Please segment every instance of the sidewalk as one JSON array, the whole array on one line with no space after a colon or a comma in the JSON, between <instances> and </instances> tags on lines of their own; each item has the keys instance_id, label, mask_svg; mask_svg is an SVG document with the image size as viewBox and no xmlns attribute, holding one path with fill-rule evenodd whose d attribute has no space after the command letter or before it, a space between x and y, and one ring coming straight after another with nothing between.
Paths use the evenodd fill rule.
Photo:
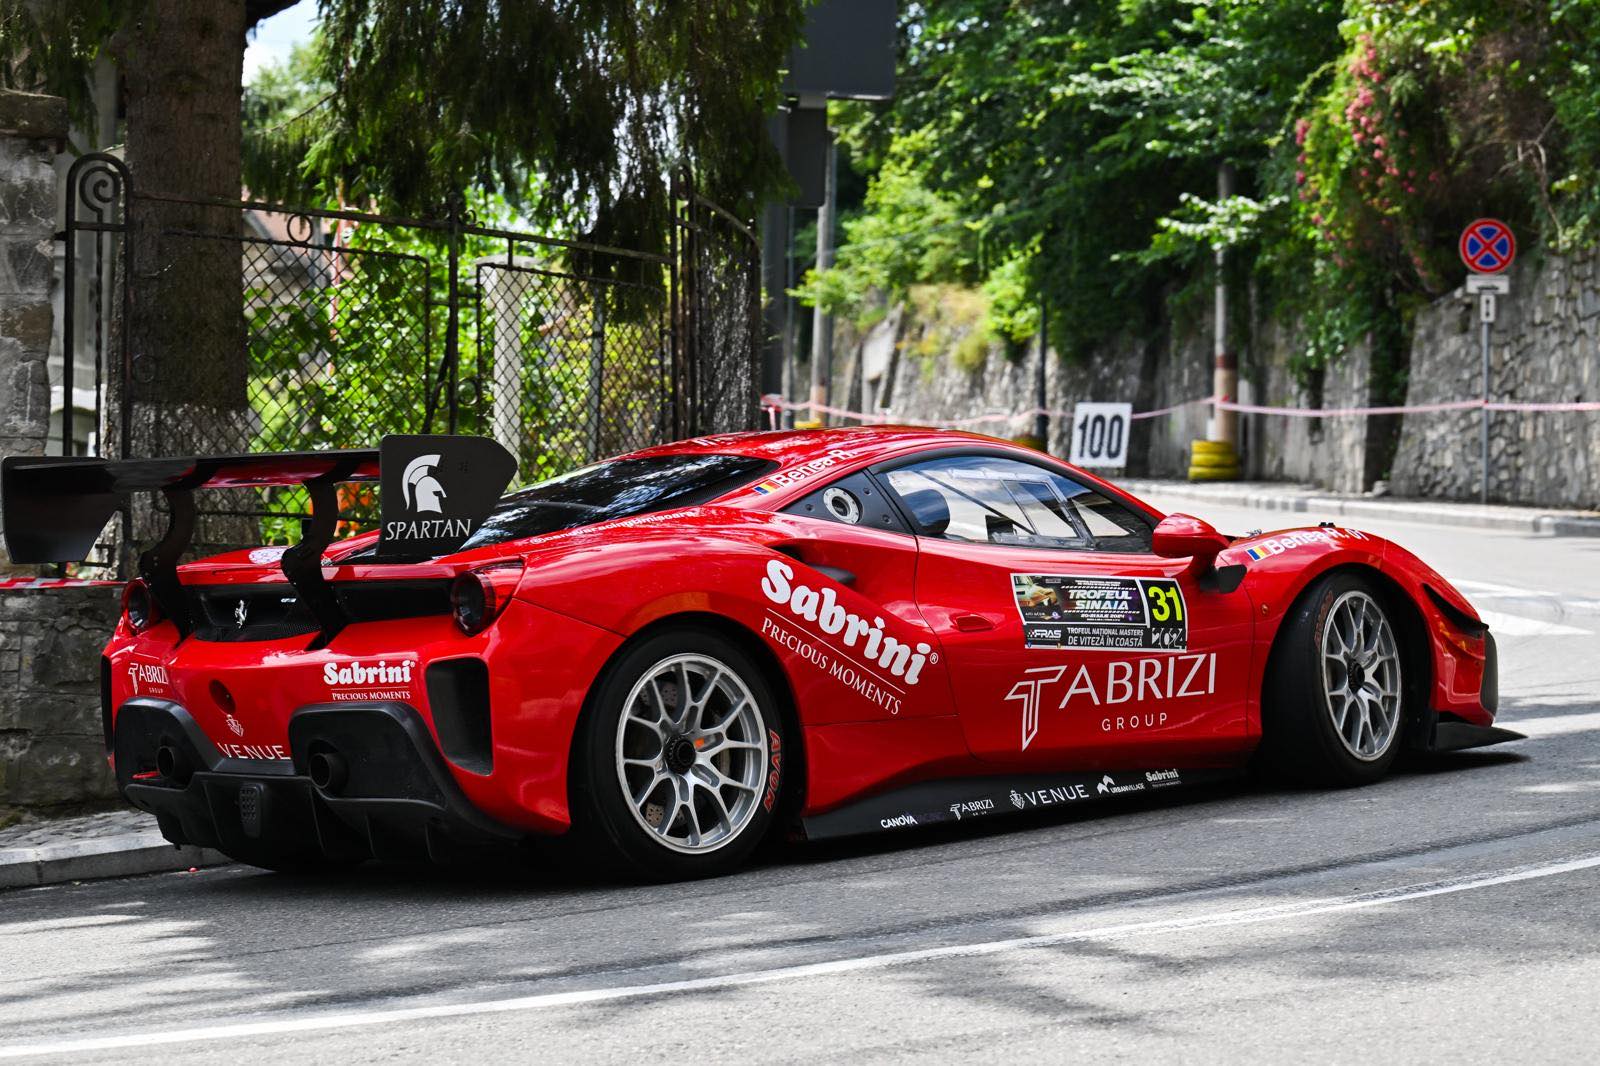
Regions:
<instances>
[{"instance_id":1,"label":"sidewalk","mask_svg":"<svg viewBox=\"0 0 1600 1066\"><path fill-rule=\"evenodd\" d=\"M176 848L162 837L152 816L129 809L64 818L24 822L0 830L0 889L40 886L78 880L118 877L219 865L231 861L219 853L195 847Z\"/></svg>"},{"instance_id":2,"label":"sidewalk","mask_svg":"<svg viewBox=\"0 0 1600 1066\"><path fill-rule=\"evenodd\" d=\"M1379 519L1552 536L1600 537L1600 512L1527 507L1332 494L1313 486L1270 482L1192 482L1176 480L1130 479L1115 482L1140 498L1159 497L1220 506L1306 514L1312 520L1346 518Z\"/></svg>"}]
</instances>

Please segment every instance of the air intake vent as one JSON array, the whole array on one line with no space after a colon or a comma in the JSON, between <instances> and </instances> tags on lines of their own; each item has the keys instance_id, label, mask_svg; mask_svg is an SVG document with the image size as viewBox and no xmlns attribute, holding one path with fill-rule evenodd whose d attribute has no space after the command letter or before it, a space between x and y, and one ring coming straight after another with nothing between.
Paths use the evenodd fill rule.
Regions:
<instances>
[{"instance_id":1,"label":"air intake vent","mask_svg":"<svg viewBox=\"0 0 1600 1066\"><path fill-rule=\"evenodd\" d=\"M487 668L483 661L475 658L462 658L431 663L426 670L426 684L430 708L443 753L452 763L472 773L488 775L493 767L491 721Z\"/></svg>"}]
</instances>

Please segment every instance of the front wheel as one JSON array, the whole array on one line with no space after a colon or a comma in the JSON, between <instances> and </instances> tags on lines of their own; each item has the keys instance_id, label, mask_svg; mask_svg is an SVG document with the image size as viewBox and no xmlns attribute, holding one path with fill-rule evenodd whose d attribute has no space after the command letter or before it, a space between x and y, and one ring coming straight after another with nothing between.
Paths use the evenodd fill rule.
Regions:
<instances>
[{"instance_id":1,"label":"front wheel","mask_svg":"<svg viewBox=\"0 0 1600 1066\"><path fill-rule=\"evenodd\" d=\"M785 732L776 702L762 673L741 649L715 632L687 629L655 634L629 649L603 674L583 724L582 751L574 781L575 828L634 875L660 880L713 876L736 868L769 832L781 791Z\"/></svg>"},{"instance_id":2,"label":"front wheel","mask_svg":"<svg viewBox=\"0 0 1600 1066\"><path fill-rule=\"evenodd\" d=\"M1289 783L1347 787L1372 782L1386 775L1400 750L1405 696L1402 655L1393 622L1372 582L1354 573L1335 573L1318 580L1297 602L1279 632L1268 668L1263 704L1262 764L1274 776Z\"/></svg>"}]
</instances>

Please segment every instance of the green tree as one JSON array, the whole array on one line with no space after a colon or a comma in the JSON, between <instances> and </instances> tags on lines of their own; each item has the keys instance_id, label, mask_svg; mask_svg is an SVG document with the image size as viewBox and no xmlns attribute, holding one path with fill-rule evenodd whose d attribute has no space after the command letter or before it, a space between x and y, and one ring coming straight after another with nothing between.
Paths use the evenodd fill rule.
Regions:
<instances>
[{"instance_id":1,"label":"green tree","mask_svg":"<svg viewBox=\"0 0 1600 1066\"><path fill-rule=\"evenodd\" d=\"M252 182L273 193L342 196L360 204L431 213L469 187L515 195L538 189L532 211L574 217L597 236L640 244L665 241L667 202L662 176L691 160L705 192L748 207L781 178L760 123L776 96L781 60L800 34L802 0L695 0L663 5L624 0L319 0L323 42L317 54L327 90L310 102L310 118L273 129L251 150ZM141 191L188 199L237 199L243 173L241 71L247 30L291 0L0 0L0 84L59 92L82 104L91 65L101 56L114 56L121 72L126 119L126 160ZM136 269L164 280L144 286L125 327L135 356L151 355L161 373L134 388L136 433L156 416L154 403L188 405L187 416L164 426L164 443L197 426L244 426L246 370L238 254L227 242L162 238L163 231L231 232L238 219L213 207L157 202L143 213L133 239ZM197 451L243 443L194 438Z\"/></svg>"},{"instance_id":2,"label":"green tree","mask_svg":"<svg viewBox=\"0 0 1600 1066\"><path fill-rule=\"evenodd\" d=\"M1338 54L1339 5L1329 0L1287 0L1266 5L1248 0L1098 0L1068 4L1026 4L1002 0L934 0L905 9L899 96L886 109L854 108L844 114L845 136L861 160L898 162L891 186L876 178L867 211L883 215L901 192L949 203L970 231L982 275L1017 329L1028 325L1007 302L1046 300L1056 309L1062 346L1083 350L1111 332L1148 320L1177 273L1168 259L1189 259L1210 240L1244 241L1259 218L1273 138L1307 80ZM1194 225L1215 220L1189 199L1213 200L1218 165L1235 164L1241 175L1241 200L1227 207L1228 231ZM841 269L865 268L880 255L843 249ZM920 258L905 248L890 253L902 260ZM935 238L909 234L912 245Z\"/></svg>"}]
</instances>

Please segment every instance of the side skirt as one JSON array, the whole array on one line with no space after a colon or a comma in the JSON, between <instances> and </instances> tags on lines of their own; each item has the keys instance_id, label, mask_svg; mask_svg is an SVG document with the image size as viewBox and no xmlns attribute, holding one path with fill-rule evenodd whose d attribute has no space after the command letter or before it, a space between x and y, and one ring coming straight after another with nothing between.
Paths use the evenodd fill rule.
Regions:
<instances>
[{"instance_id":1,"label":"side skirt","mask_svg":"<svg viewBox=\"0 0 1600 1066\"><path fill-rule=\"evenodd\" d=\"M975 818L1025 813L1041 809L1086 804L1101 800L1123 798L1237 777L1240 771L1212 769L1194 770L1164 769L1158 770L1014 775L927 781L886 792L801 820L802 835L809 840L836 838Z\"/></svg>"}]
</instances>

